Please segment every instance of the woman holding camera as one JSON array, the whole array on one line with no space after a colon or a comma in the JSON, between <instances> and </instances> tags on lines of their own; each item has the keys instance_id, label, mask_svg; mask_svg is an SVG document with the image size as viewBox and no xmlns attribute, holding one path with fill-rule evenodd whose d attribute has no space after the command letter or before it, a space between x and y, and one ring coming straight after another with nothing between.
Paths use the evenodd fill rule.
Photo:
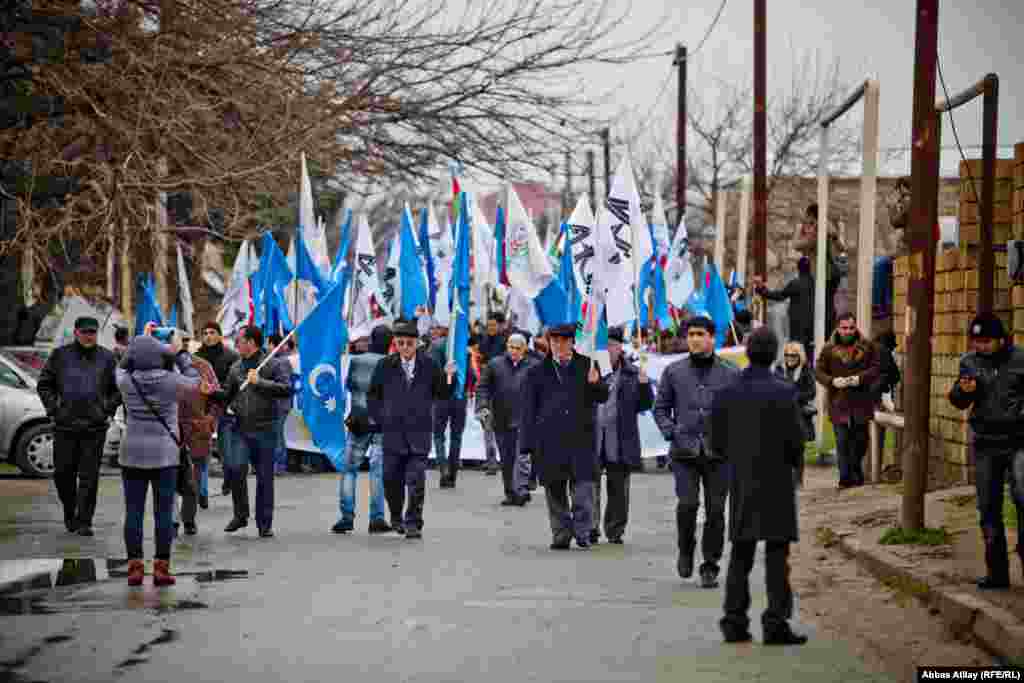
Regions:
<instances>
[{"instance_id":1,"label":"woman holding camera","mask_svg":"<svg viewBox=\"0 0 1024 683\"><path fill-rule=\"evenodd\" d=\"M179 401L196 393L200 388L201 381L188 353L182 351L180 341L171 336L167 344L153 335L164 330L147 325L145 334L133 340L117 373L117 384L123 397L127 427L120 454L126 509L124 533L129 565L128 584L134 586L142 585L144 575L143 548L143 523L148 487L153 487L156 542L153 581L155 586L174 585L175 579L170 574L169 562L173 533L173 512L181 451L178 411ZM204 384L203 393L209 393L209 387Z\"/></svg>"}]
</instances>

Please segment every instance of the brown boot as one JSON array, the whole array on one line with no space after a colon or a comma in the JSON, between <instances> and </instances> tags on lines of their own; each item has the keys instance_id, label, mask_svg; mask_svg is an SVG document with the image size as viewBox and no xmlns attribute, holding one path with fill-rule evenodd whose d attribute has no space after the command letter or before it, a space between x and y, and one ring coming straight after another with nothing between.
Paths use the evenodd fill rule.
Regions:
<instances>
[{"instance_id":1,"label":"brown boot","mask_svg":"<svg viewBox=\"0 0 1024 683\"><path fill-rule=\"evenodd\" d=\"M165 560L155 560L153 568L153 582L154 586L167 586L174 585L176 581L175 577L170 574L169 565L169 561Z\"/></svg>"},{"instance_id":2,"label":"brown boot","mask_svg":"<svg viewBox=\"0 0 1024 683\"><path fill-rule=\"evenodd\" d=\"M128 567L128 586L141 586L144 580L145 568L144 562L141 560L130 560Z\"/></svg>"}]
</instances>

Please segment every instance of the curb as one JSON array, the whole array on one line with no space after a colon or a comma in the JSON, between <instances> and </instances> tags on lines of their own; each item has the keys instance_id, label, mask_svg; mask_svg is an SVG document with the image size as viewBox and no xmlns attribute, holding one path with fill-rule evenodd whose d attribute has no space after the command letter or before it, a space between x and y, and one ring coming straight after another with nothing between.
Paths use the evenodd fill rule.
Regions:
<instances>
[{"instance_id":1,"label":"curb","mask_svg":"<svg viewBox=\"0 0 1024 683\"><path fill-rule=\"evenodd\" d=\"M942 587L933 585L928 578L914 572L914 564L880 549L866 549L856 538L840 537L838 547L842 553L858 562L862 567L884 583L898 582L920 590L912 590L915 597L936 609L955 637L970 635L991 652L1010 661L1024 661L1024 624L1012 613L974 595L958 590L954 587Z\"/></svg>"}]
</instances>

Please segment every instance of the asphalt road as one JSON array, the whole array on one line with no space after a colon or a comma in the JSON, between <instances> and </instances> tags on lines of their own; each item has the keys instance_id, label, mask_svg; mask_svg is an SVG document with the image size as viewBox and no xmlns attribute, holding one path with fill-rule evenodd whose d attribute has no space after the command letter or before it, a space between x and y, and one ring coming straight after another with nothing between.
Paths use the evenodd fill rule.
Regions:
<instances>
[{"instance_id":1,"label":"asphalt road","mask_svg":"<svg viewBox=\"0 0 1024 683\"><path fill-rule=\"evenodd\" d=\"M337 479L334 475L284 477L278 480L274 539L258 539L254 525L230 537L221 531L231 515L228 499L216 496L209 511L200 511L200 534L176 543L171 567L180 574L178 585L170 589L129 588L123 578L122 501L117 478L103 478L94 540L65 534L55 493L47 482L0 481L0 583L20 575L27 579L0 589L0 681L290 681L588 681L878 681L843 643L816 637L816 626L797 617L795 628L812 636L806 647L769 648L760 645L759 613L764 606L761 558L752 577L754 644L723 645L717 626L723 590L705 590L675 575L674 497L670 475L638 474L632 484L632 519L624 546L600 545L592 551L552 552L542 491L525 509L500 507L501 478L465 471L455 492L438 490L436 472L430 473L423 541L366 534L365 474L360 477L360 511L356 533L341 537L328 533L337 516ZM146 552L152 554L152 521L148 519Z\"/></svg>"}]
</instances>

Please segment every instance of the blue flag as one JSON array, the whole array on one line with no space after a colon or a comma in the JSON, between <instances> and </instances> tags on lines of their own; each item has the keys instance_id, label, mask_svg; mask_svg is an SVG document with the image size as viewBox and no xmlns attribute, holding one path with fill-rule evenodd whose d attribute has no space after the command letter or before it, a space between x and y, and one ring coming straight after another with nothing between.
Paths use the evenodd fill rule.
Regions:
<instances>
[{"instance_id":1,"label":"blue flag","mask_svg":"<svg viewBox=\"0 0 1024 683\"><path fill-rule=\"evenodd\" d=\"M560 262L560 269L558 275L558 281L566 294L567 302L567 308L565 322L575 324L579 322L582 305L582 295L578 288L574 274L572 250L570 244L569 223L562 223L563 239L563 250Z\"/></svg>"},{"instance_id":2,"label":"blue flag","mask_svg":"<svg viewBox=\"0 0 1024 683\"><path fill-rule=\"evenodd\" d=\"M707 311L715 324L716 348L722 348L725 344L727 332L733 320L732 306L724 283L714 264L710 264L707 279Z\"/></svg>"},{"instance_id":3,"label":"blue flag","mask_svg":"<svg viewBox=\"0 0 1024 683\"><path fill-rule=\"evenodd\" d=\"M340 233L339 248L330 275L330 280L334 282L340 281L342 272L347 266L347 256L350 249L351 241L353 214L352 209L346 209L345 219L340 227Z\"/></svg>"},{"instance_id":4,"label":"blue flag","mask_svg":"<svg viewBox=\"0 0 1024 683\"><path fill-rule=\"evenodd\" d=\"M295 279L301 283L306 282L316 290L315 297L317 301L324 296L331 287L331 283L325 278L314 262L303 239L296 239L296 266Z\"/></svg>"},{"instance_id":5,"label":"blue flag","mask_svg":"<svg viewBox=\"0 0 1024 683\"><path fill-rule=\"evenodd\" d=\"M470 333L470 323L469 319L471 282L470 275L470 228L468 220L469 211L465 193L459 196L460 205L459 214L459 226L457 230L455 253L449 296L451 315L450 339L447 359L456 363L456 385L455 398L464 399L468 368L468 344Z\"/></svg>"},{"instance_id":6,"label":"blue flag","mask_svg":"<svg viewBox=\"0 0 1024 683\"><path fill-rule=\"evenodd\" d=\"M304 420L316 445L327 457L336 470L340 471L346 442L346 435L343 423L346 406L345 382L342 373L342 357L348 343L348 332L343 313L344 287L340 282L330 289L304 322L310 333L299 335L299 351L302 362L302 376L301 402Z\"/></svg>"},{"instance_id":7,"label":"blue flag","mask_svg":"<svg viewBox=\"0 0 1024 683\"><path fill-rule=\"evenodd\" d=\"M424 270L413 231L410 212L406 209L402 213L402 223L400 237L399 270L401 303L400 308L401 315L407 319L414 319L417 315L416 311L417 307L429 305L429 300L426 279Z\"/></svg>"},{"instance_id":8,"label":"blue flag","mask_svg":"<svg viewBox=\"0 0 1024 683\"><path fill-rule=\"evenodd\" d=\"M177 320L178 317L176 304L172 306L169 314L168 314L166 326L173 328L177 328L178 323Z\"/></svg>"},{"instance_id":9,"label":"blue flag","mask_svg":"<svg viewBox=\"0 0 1024 683\"><path fill-rule=\"evenodd\" d=\"M254 311L254 324L261 329L266 336L293 328L285 300L284 289L293 278L285 256L278 247L273 237L269 232L264 232L261 242L261 252L259 268L251 277Z\"/></svg>"},{"instance_id":10,"label":"blue flag","mask_svg":"<svg viewBox=\"0 0 1024 683\"><path fill-rule=\"evenodd\" d=\"M430 248L429 221L427 208L421 209L419 231L419 247L425 264L428 286L428 294L429 310L432 312L436 310L436 300L438 284L436 274L436 268Z\"/></svg>"},{"instance_id":11,"label":"blue flag","mask_svg":"<svg viewBox=\"0 0 1024 683\"><path fill-rule=\"evenodd\" d=\"M163 325L163 315L158 304L151 274L139 274L137 281L135 324L134 336L142 336L146 324L152 322L158 325Z\"/></svg>"}]
</instances>

